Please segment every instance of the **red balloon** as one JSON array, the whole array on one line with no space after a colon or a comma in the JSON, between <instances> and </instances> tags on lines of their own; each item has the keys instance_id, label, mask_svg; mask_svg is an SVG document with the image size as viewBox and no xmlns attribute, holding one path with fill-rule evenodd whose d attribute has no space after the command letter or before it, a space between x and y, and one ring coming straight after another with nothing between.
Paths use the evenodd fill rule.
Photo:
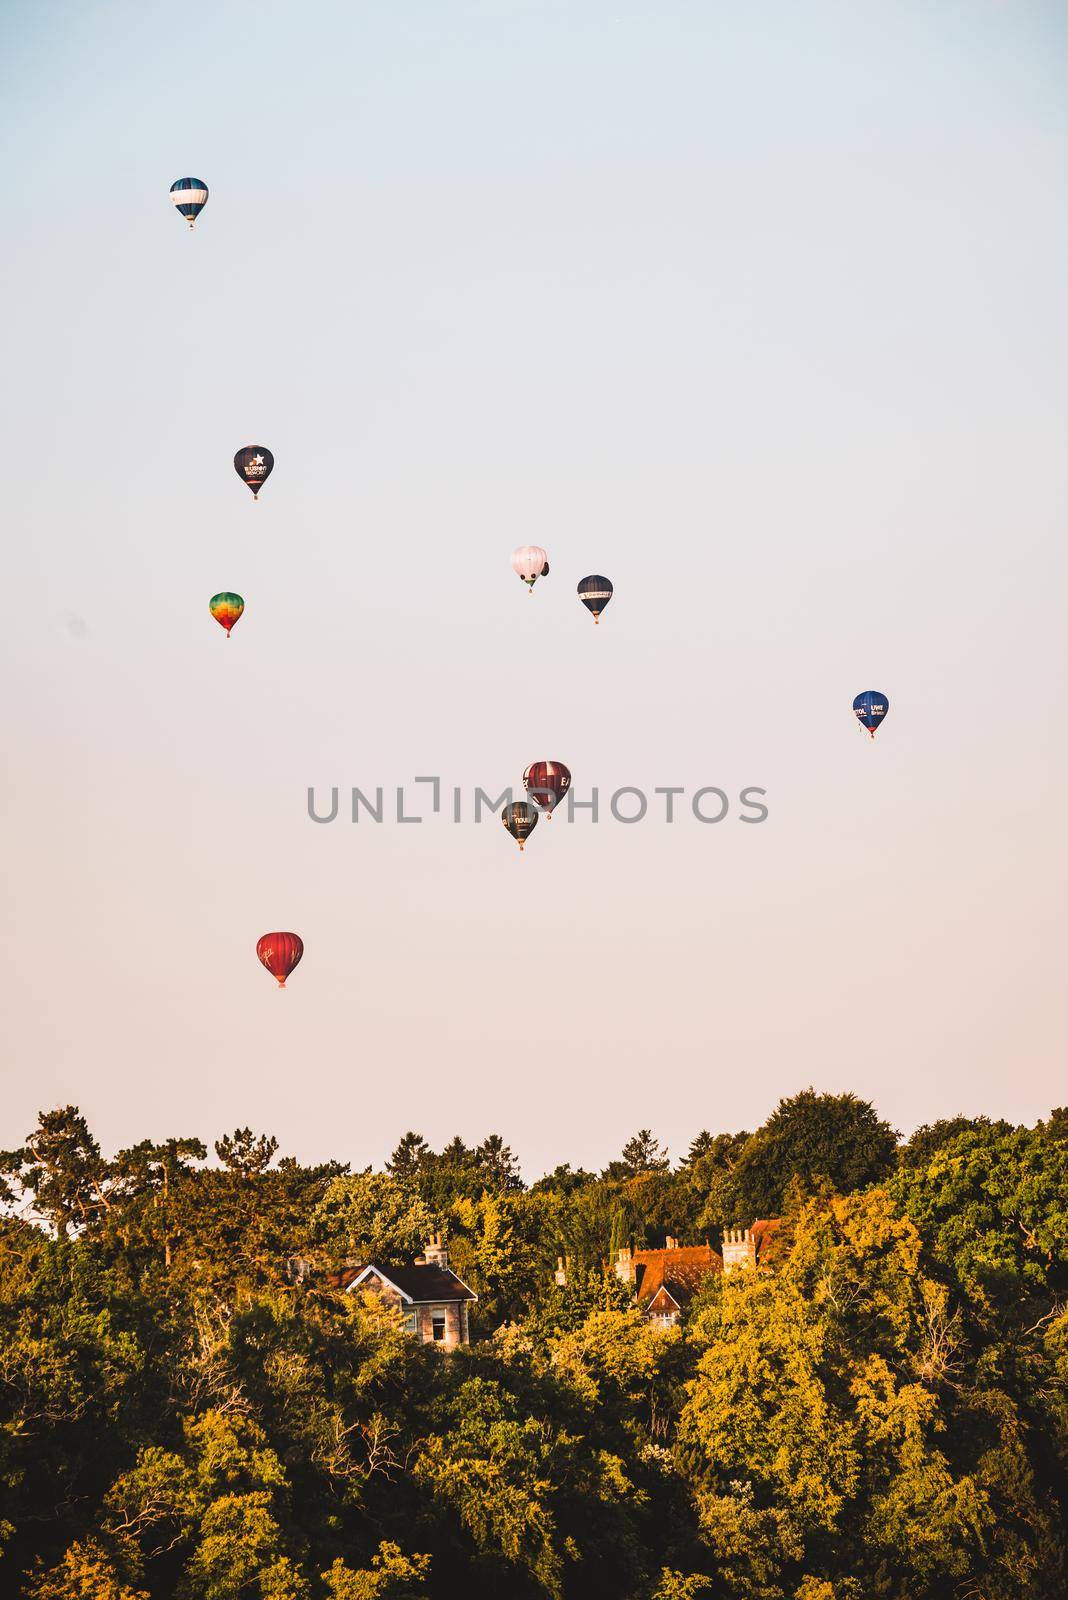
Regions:
<instances>
[{"instance_id":1,"label":"red balloon","mask_svg":"<svg viewBox=\"0 0 1068 1600\"><path fill-rule=\"evenodd\" d=\"M304 948L301 938L293 932L272 932L262 936L257 943L256 949L258 957L264 966L277 980L280 987L284 989L286 979L302 959Z\"/></svg>"},{"instance_id":2,"label":"red balloon","mask_svg":"<svg viewBox=\"0 0 1068 1600\"><path fill-rule=\"evenodd\" d=\"M537 761L528 766L523 776L524 785L528 796L550 820L553 809L561 801L571 785L571 773L563 763L554 761Z\"/></svg>"}]
</instances>

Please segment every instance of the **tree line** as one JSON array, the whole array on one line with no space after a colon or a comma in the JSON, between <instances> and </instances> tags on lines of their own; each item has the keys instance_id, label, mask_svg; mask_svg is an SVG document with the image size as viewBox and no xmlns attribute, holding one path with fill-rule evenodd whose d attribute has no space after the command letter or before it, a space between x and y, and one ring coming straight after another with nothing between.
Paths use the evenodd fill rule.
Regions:
<instances>
[{"instance_id":1,"label":"tree line","mask_svg":"<svg viewBox=\"0 0 1068 1600\"><path fill-rule=\"evenodd\" d=\"M401 1600L461 1595L484 1600L1051 1600L1068 1589L1068 1111L1028 1127L964 1116L922 1127L904 1143L865 1100L807 1090L783 1102L755 1132L699 1133L676 1161L645 1128L599 1173L563 1165L528 1186L502 1136L435 1149L409 1131L380 1170L297 1163L272 1138L241 1127L208 1148L198 1136L143 1141L107 1159L76 1106L44 1112L22 1146L0 1156L0 1593L40 1600ZM452 1266L477 1293L470 1346L447 1356L412 1339L381 1301L332 1289L329 1275L346 1262L409 1263L432 1230L446 1235ZM619 1247L719 1239L724 1227L782 1217L762 1269L708 1278L677 1329L652 1329L611 1269ZM553 1282L557 1256L568 1257L567 1286Z\"/></svg>"}]
</instances>

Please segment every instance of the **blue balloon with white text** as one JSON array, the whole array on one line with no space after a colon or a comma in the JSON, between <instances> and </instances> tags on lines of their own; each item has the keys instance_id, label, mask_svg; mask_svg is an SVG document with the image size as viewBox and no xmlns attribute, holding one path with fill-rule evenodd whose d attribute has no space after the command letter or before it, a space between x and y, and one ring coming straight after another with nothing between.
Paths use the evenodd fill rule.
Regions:
<instances>
[{"instance_id":1,"label":"blue balloon with white text","mask_svg":"<svg viewBox=\"0 0 1068 1600\"><path fill-rule=\"evenodd\" d=\"M879 691L869 690L857 695L853 702L854 713L863 727L868 730L873 740L876 731L888 712L889 704L886 695Z\"/></svg>"}]
</instances>

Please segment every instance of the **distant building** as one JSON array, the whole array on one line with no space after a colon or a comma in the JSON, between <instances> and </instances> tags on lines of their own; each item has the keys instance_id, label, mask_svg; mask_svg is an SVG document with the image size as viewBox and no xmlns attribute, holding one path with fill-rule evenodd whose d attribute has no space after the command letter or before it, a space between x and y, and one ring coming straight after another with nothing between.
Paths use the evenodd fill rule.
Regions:
<instances>
[{"instance_id":1,"label":"distant building","mask_svg":"<svg viewBox=\"0 0 1068 1600\"><path fill-rule=\"evenodd\" d=\"M406 1329L423 1342L449 1349L470 1342L469 1307L478 1297L449 1267L447 1250L439 1235L434 1235L425 1245L425 1254L408 1267L381 1267L374 1263L350 1266L332 1277L333 1285L347 1292L373 1292L403 1316Z\"/></svg>"},{"instance_id":2,"label":"distant building","mask_svg":"<svg viewBox=\"0 0 1068 1600\"><path fill-rule=\"evenodd\" d=\"M755 1220L750 1228L729 1228L724 1230L722 1241L722 1266L724 1273L729 1273L737 1268L751 1267L755 1268L759 1265L768 1245L779 1225L780 1218Z\"/></svg>"},{"instance_id":3,"label":"distant building","mask_svg":"<svg viewBox=\"0 0 1068 1600\"><path fill-rule=\"evenodd\" d=\"M619 1250L614 1270L621 1282L633 1284L636 1302L646 1319L653 1325L666 1328L676 1325L696 1292L707 1278L723 1271L723 1259L707 1242L701 1245L682 1247L674 1237L668 1236L664 1249L634 1250L628 1247Z\"/></svg>"},{"instance_id":4,"label":"distant building","mask_svg":"<svg viewBox=\"0 0 1068 1600\"><path fill-rule=\"evenodd\" d=\"M659 1327L670 1327L677 1324L703 1282L711 1276L730 1273L736 1269L759 1266L764 1249L778 1226L778 1219L760 1219L747 1228L732 1228L724 1231L721 1254L707 1242L696 1246L680 1246L676 1238L668 1236L664 1249L619 1249L614 1267L615 1274L621 1282L633 1285L636 1303L649 1323ZM567 1285L569 1260L559 1257L554 1278L559 1288Z\"/></svg>"}]
</instances>

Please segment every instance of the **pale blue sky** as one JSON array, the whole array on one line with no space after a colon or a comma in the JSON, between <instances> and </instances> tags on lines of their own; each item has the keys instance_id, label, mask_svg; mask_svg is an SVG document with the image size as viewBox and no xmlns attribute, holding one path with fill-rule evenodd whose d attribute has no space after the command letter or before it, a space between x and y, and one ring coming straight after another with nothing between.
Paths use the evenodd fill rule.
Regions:
<instances>
[{"instance_id":1,"label":"pale blue sky","mask_svg":"<svg viewBox=\"0 0 1068 1600\"><path fill-rule=\"evenodd\" d=\"M109 1149L143 1134L266 1127L299 1156L380 1160L410 1125L433 1140L503 1131L532 1175L559 1159L600 1165L642 1124L680 1150L696 1129L752 1126L797 1087L856 1088L902 1128L960 1109L1031 1119L1063 1098L1064 662L1068 224L1067 17L1060 4L465 3L6 5L0 20L0 119L5 145L1 655L5 700L4 1145L22 1137L39 1106L77 1100ZM392 785L436 771L447 785L503 787L543 756L568 762L580 795L628 784L767 788L767 824L542 824L521 860L499 824L315 828L304 814L307 785ZM283 997L254 959L256 937L275 927L301 932L308 954ZM277 469L257 506L232 473L233 451L251 441L272 447ZM893 707L874 747L851 725L852 696L875 686ZM529 599L508 565L512 547L544 544L553 570ZM167 193L187 173L210 185L210 204L190 236ZM585 572L607 572L617 596L596 630L573 593ZM248 603L229 644L205 608L223 587Z\"/></svg>"}]
</instances>

